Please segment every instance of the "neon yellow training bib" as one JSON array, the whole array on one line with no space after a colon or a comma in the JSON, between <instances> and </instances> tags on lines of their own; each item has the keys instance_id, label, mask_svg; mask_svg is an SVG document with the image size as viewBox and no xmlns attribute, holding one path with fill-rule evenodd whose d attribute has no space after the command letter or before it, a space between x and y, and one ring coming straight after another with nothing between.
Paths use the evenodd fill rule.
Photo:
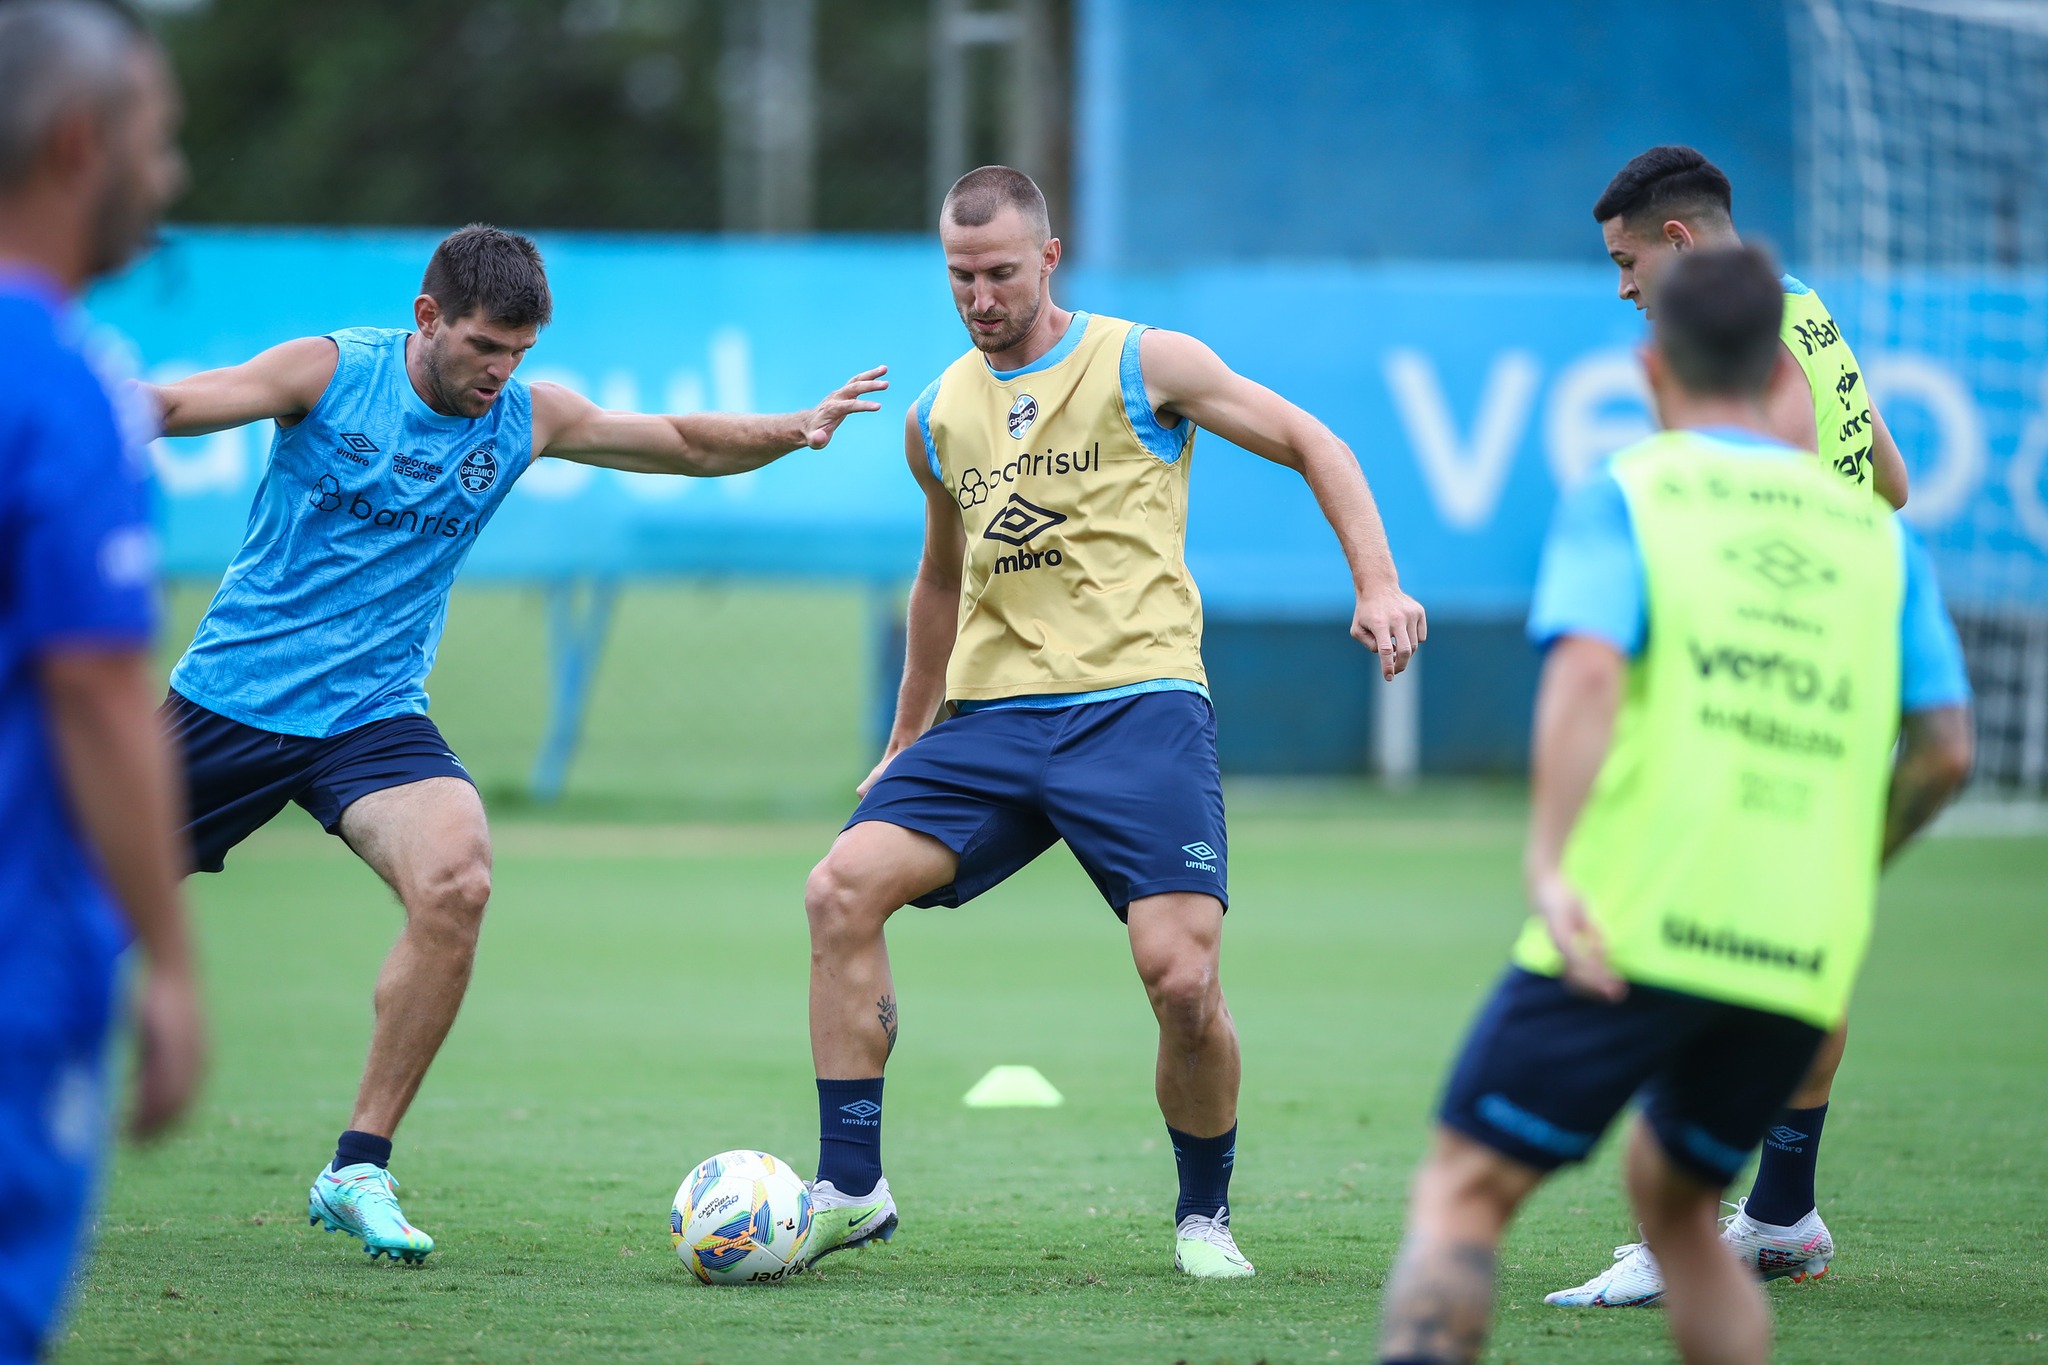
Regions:
<instances>
[{"instance_id":1,"label":"neon yellow training bib","mask_svg":"<svg viewBox=\"0 0 2048 1365\"><path fill-rule=\"evenodd\" d=\"M1629 671L1611 746L1564 854L1564 876L1583 895L1617 973L1627 980L1724 1000L1830 1027L1842 1017L1871 929L1891 752L1898 719L1902 554L1889 508L1794 452L1761 452L1682 431L1661 433L1616 456L1611 467L1628 506L1646 577L1647 641ZM1564 965L1540 920L1532 917L1516 946L1515 960L1529 970L1556 976Z\"/></svg>"},{"instance_id":2,"label":"neon yellow training bib","mask_svg":"<svg viewBox=\"0 0 2048 1365\"><path fill-rule=\"evenodd\" d=\"M1810 288L1790 275L1782 277L1785 290L1781 339L1803 369L1811 393L1820 459L1848 481L1872 491L1870 457L1874 440L1872 411L1859 364L1825 305Z\"/></svg>"},{"instance_id":3,"label":"neon yellow training bib","mask_svg":"<svg viewBox=\"0 0 2048 1365\"><path fill-rule=\"evenodd\" d=\"M1164 679L1206 682L1200 654L1202 604L1183 557L1194 425L1160 428L1144 397L1133 323L1076 312L1067 337L1036 365L1002 378L973 350L942 374L926 420L939 477L959 506L967 540L957 637L948 669L947 699L969 701L1087 692Z\"/></svg>"}]
</instances>

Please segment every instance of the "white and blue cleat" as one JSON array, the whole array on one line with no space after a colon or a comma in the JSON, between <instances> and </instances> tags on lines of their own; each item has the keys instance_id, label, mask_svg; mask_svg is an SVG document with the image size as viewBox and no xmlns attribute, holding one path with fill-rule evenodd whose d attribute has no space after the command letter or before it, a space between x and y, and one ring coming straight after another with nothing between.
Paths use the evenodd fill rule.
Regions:
<instances>
[{"instance_id":1,"label":"white and blue cleat","mask_svg":"<svg viewBox=\"0 0 2048 1365\"><path fill-rule=\"evenodd\" d=\"M347 1233L360 1241L372 1261L385 1254L396 1260L418 1265L435 1248L432 1237L408 1223L395 1197L396 1182L385 1169L370 1163L358 1163L337 1170L325 1167L312 1184L309 1194L309 1223L331 1232Z\"/></svg>"}]
</instances>

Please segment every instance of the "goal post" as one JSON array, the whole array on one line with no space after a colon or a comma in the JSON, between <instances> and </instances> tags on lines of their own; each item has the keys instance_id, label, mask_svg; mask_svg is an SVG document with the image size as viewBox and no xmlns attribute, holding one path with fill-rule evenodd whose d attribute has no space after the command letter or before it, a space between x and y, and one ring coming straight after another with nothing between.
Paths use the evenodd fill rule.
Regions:
<instances>
[{"instance_id":1,"label":"goal post","mask_svg":"<svg viewBox=\"0 0 2048 1365\"><path fill-rule=\"evenodd\" d=\"M1871 393L1907 457L1913 484L1906 514L1927 541L1962 636L1977 699L1979 796L2038 799L2048 794L2048 5L2035 0L1790 0L1801 220L1800 255L1865 366Z\"/></svg>"}]
</instances>

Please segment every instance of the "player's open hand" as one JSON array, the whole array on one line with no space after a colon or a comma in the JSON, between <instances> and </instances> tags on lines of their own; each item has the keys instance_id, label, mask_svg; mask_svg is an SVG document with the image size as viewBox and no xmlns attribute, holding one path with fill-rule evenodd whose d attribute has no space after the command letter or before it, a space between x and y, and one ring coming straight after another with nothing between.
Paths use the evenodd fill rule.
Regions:
<instances>
[{"instance_id":1,"label":"player's open hand","mask_svg":"<svg viewBox=\"0 0 2048 1365\"><path fill-rule=\"evenodd\" d=\"M1619 1001L1626 993L1626 985L1612 970L1607 961L1604 940L1590 918L1582 898L1557 871L1530 875L1528 894L1532 909L1542 918L1552 940L1565 960L1564 980L1567 986L1580 994L1607 1001Z\"/></svg>"},{"instance_id":2,"label":"player's open hand","mask_svg":"<svg viewBox=\"0 0 2048 1365\"><path fill-rule=\"evenodd\" d=\"M1359 593L1350 632L1352 637L1379 655L1384 680L1390 681L1405 669L1427 633L1426 615L1420 604L1395 586Z\"/></svg>"},{"instance_id":3,"label":"player's open hand","mask_svg":"<svg viewBox=\"0 0 2048 1365\"><path fill-rule=\"evenodd\" d=\"M856 787L856 795L861 798L865 798L871 788L885 772L896 756L907 746L891 742L881 758L871 771Z\"/></svg>"},{"instance_id":4,"label":"player's open hand","mask_svg":"<svg viewBox=\"0 0 2048 1365\"><path fill-rule=\"evenodd\" d=\"M184 1113L196 1094L204 1062L205 1042L196 984L189 970L166 971L153 965L145 969L134 1007L134 1025L137 1037L137 1057L134 1080L134 1103L129 1126L132 1137L145 1141L158 1136Z\"/></svg>"},{"instance_id":5,"label":"player's open hand","mask_svg":"<svg viewBox=\"0 0 2048 1365\"><path fill-rule=\"evenodd\" d=\"M857 375L831 394L810 412L806 420L807 444L811 449L822 449L828 444L840 423L852 413L879 411L881 405L864 396L888 389L887 366L879 366Z\"/></svg>"}]
</instances>

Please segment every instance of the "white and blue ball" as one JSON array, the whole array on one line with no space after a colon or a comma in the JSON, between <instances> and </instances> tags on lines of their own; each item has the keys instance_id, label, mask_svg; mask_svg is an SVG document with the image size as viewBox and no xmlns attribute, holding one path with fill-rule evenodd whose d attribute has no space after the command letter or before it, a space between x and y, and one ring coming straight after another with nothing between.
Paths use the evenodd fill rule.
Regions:
<instances>
[{"instance_id":1,"label":"white and blue ball","mask_svg":"<svg viewBox=\"0 0 2048 1365\"><path fill-rule=\"evenodd\" d=\"M717 1154L698 1165L677 1191L671 1211L671 1236L680 1259L706 1284L776 1283L800 1271L799 1257L809 1237L812 1221L811 1194L805 1182L784 1162L767 1153L742 1149Z\"/></svg>"}]
</instances>

